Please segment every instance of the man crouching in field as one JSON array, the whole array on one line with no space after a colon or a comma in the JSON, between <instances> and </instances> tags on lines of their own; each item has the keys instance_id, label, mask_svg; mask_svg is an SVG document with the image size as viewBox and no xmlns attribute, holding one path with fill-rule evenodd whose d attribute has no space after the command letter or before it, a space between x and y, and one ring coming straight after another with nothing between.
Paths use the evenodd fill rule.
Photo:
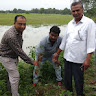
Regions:
<instances>
[{"instance_id":1,"label":"man crouching in field","mask_svg":"<svg viewBox=\"0 0 96 96\"><path fill-rule=\"evenodd\" d=\"M53 67L55 70L55 72L57 79L56 79L58 83L58 86L61 86L61 79L62 81L61 72L61 66L52 62L52 58L55 52L58 50L59 46L61 43L62 38L60 37L59 36L60 31L59 27L55 26L54 26L50 29L49 36L44 37L37 46L36 50L36 54L35 59L36 60L34 64L35 65L37 64L35 63L41 62L40 67L41 68L44 62L48 60L49 61L52 63ZM33 86L37 86L36 85L38 82L39 72L40 72L38 67L36 66L34 67L33 76Z\"/></svg>"},{"instance_id":2,"label":"man crouching in field","mask_svg":"<svg viewBox=\"0 0 96 96\"><path fill-rule=\"evenodd\" d=\"M25 17L21 15L17 15L14 20L14 26L13 26L6 32L5 33L1 41L0 48L0 61L6 69L6 70L8 73L9 79L11 86L11 90L12 96L19 96L18 90L19 78L19 73L17 67L18 60L18 56L21 56L19 57L25 61L25 62L33 65L34 61L35 60L31 60L25 53L22 48L23 39L22 38L23 31L25 30L26 26L26 19ZM37 64L38 66L38 63Z\"/></svg>"}]
</instances>

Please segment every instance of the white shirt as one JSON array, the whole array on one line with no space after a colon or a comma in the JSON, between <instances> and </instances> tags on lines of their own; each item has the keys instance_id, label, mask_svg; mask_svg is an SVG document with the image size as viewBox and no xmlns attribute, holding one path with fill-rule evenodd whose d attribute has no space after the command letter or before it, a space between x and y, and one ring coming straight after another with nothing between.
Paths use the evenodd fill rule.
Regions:
<instances>
[{"instance_id":1,"label":"white shirt","mask_svg":"<svg viewBox=\"0 0 96 96\"><path fill-rule=\"evenodd\" d=\"M76 63L83 63L85 60L88 53L91 53L95 51L95 24L93 20L87 17L83 16L81 20L76 24L76 23L74 19L69 22L67 28L66 33L63 38L62 42L59 48L62 50L64 50L64 58L68 61Z\"/></svg>"}]
</instances>

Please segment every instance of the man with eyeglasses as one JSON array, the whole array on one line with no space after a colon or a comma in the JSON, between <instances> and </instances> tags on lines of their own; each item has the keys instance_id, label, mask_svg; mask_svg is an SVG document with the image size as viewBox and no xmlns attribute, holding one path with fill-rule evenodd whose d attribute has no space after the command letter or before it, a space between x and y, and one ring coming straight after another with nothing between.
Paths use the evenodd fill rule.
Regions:
<instances>
[{"instance_id":1,"label":"man with eyeglasses","mask_svg":"<svg viewBox=\"0 0 96 96\"><path fill-rule=\"evenodd\" d=\"M65 88L70 91L73 92L72 83L72 76L74 76L75 86L76 91L77 95L78 96L85 96L83 92L84 76L84 70L86 70L90 65L91 56L92 54L95 50L95 24L92 19L89 18L83 15L83 5L80 1L78 2L73 2L71 5L72 14L74 18L74 19L69 22L66 30L66 34L64 36L60 46L58 50L55 54L53 58L53 60L55 63L59 60L57 60L59 55L62 50L64 50L64 57L65 61L64 66L64 80Z\"/></svg>"}]
</instances>

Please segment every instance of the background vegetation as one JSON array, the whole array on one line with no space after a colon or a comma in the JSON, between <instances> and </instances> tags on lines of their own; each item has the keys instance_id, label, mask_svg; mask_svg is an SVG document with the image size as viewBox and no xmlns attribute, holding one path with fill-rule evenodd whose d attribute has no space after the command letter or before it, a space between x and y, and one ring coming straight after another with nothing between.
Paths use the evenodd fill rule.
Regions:
<instances>
[{"instance_id":1,"label":"background vegetation","mask_svg":"<svg viewBox=\"0 0 96 96\"><path fill-rule=\"evenodd\" d=\"M0 13L0 25L13 25L14 17L19 14L20 16L20 14L25 16L27 20L27 25L37 26L42 25L48 25L52 24L63 25L68 23L73 17L71 15L67 15L53 14L33 14L19 13Z\"/></svg>"},{"instance_id":2,"label":"background vegetation","mask_svg":"<svg viewBox=\"0 0 96 96\"><path fill-rule=\"evenodd\" d=\"M73 86L74 92L72 93L70 92L65 90L64 85L64 83L62 79L62 84L63 86L61 87L57 86L57 84L54 70L51 63L47 61L43 66L41 70L38 86L34 87L32 86L33 74L33 70L34 66L32 65L27 64L24 62L20 60L18 64L18 68L20 75L19 90L20 96L74 96L71 94L75 94L73 95L76 96L75 88ZM94 66L94 55L92 55L90 68L89 69L85 71L85 77L84 92L86 95L87 96L96 96L96 85L94 85L90 84L91 80L93 80L96 76L94 76L94 71L95 73ZM7 73L4 67L3 67L1 63L0 64L0 96L11 96L7 88L6 79ZM61 62L62 71L61 69L62 77L64 76L64 71L63 73L64 67L64 65L63 52L62 52L59 57L59 61ZM34 59L35 55L35 47L32 47L32 50L30 50L29 57L33 57ZM73 84L74 86L74 81Z\"/></svg>"}]
</instances>

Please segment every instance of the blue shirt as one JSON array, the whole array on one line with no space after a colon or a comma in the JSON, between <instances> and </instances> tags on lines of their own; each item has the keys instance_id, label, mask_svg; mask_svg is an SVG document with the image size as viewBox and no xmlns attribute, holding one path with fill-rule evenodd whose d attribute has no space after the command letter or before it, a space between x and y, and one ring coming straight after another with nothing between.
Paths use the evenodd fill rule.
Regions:
<instances>
[{"instance_id":1,"label":"blue shirt","mask_svg":"<svg viewBox=\"0 0 96 96\"><path fill-rule=\"evenodd\" d=\"M49 36L47 36L43 38L37 46L36 51L36 53L35 60L39 60L38 59L39 54L43 54L44 57L49 57L53 55L58 49L60 44L61 44L62 38L60 37L58 37L57 41L52 45L50 41L49 40Z\"/></svg>"}]
</instances>

